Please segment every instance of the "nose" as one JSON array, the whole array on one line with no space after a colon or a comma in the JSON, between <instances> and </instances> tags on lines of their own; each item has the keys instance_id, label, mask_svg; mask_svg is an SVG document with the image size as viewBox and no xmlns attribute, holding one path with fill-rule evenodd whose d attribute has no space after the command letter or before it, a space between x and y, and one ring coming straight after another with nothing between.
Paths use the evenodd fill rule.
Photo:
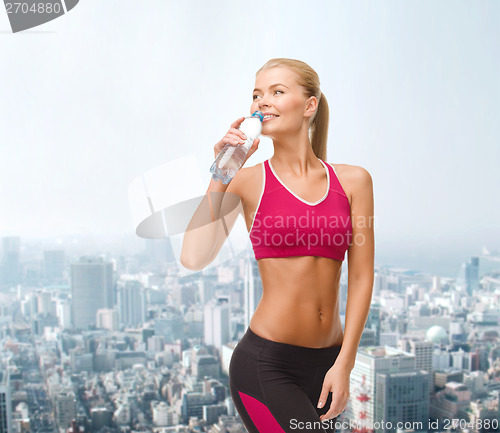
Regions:
<instances>
[{"instance_id":1,"label":"nose","mask_svg":"<svg viewBox=\"0 0 500 433\"><path fill-rule=\"evenodd\" d=\"M261 112L263 107L268 107L270 106L267 100L267 96L262 96L258 101L258 106Z\"/></svg>"}]
</instances>

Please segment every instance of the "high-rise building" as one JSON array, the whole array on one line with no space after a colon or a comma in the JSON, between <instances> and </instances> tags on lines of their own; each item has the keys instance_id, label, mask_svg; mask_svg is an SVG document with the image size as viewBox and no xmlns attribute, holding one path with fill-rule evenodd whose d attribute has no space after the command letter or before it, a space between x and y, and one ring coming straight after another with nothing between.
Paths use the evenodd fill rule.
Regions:
<instances>
[{"instance_id":1,"label":"high-rise building","mask_svg":"<svg viewBox=\"0 0 500 433\"><path fill-rule=\"evenodd\" d=\"M171 426L177 424L179 421L179 417L174 409L165 402L163 401L152 404L152 408L153 424L158 427L163 426Z\"/></svg>"},{"instance_id":2,"label":"high-rise building","mask_svg":"<svg viewBox=\"0 0 500 433\"><path fill-rule=\"evenodd\" d=\"M163 337L165 343L175 343L179 339L183 340L184 336L183 327L184 329L184 321L182 312L172 306L168 306L166 311L161 314L161 316L154 319L154 334Z\"/></svg>"},{"instance_id":3,"label":"high-rise building","mask_svg":"<svg viewBox=\"0 0 500 433\"><path fill-rule=\"evenodd\" d=\"M360 420L368 426L379 425L387 430L376 430L377 431L395 431L395 427L398 421L422 422L425 426L427 422L429 413L429 387L428 372L416 369L416 356L412 354L387 346L361 347L357 354L355 365L351 373L351 398L345 414L352 422L360 422ZM394 430L386 429L389 420L393 424Z\"/></svg>"},{"instance_id":4,"label":"high-rise building","mask_svg":"<svg viewBox=\"0 0 500 433\"><path fill-rule=\"evenodd\" d=\"M2 259L1 263L2 267L2 274L1 272L2 279L0 284L6 287L13 286L21 282L20 246L20 237L12 236L14 237L2 237Z\"/></svg>"},{"instance_id":5,"label":"high-rise building","mask_svg":"<svg viewBox=\"0 0 500 433\"><path fill-rule=\"evenodd\" d=\"M56 304L56 314L59 322L59 326L63 328L63 329L67 329L71 328L72 322L72 314L71 301L68 299L57 299Z\"/></svg>"},{"instance_id":6,"label":"high-rise building","mask_svg":"<svg viewBox=\"0 0 500 433\"><path fill-rule=\"evenodd\" d=\"M98 309L96 317L96 327L99 329L106 329L112 331L117 331L119 328L119 324L118 311L114 309Z\"/></svg>"},{"instance_id":7,"label":"high-rise building","mask_svg":"<svg viewBox=\"0 0 500 433\"><path fill-rule=\"evenodd\" d=\"M12 415L11 400L9 379L9 375L7 371L0 371L0 433L12 433Z\"/></svg>"},{"instance_id":8,"label":"high-rise building","mask_svg":"<svg viewBox=\"0 0 500 433\"><path fill-rule=\"evenodd\" d=\"M221 351L222 345L230 341L230 309L228 299L225 297L220 297L216 300L213 300L204 306L204 339L206 345L212 345Z\"/></svg>"},{"instance_id":9,"label":"high-rise building","mask_svg":"<svg viewBox=\"0 0 500 433\"><path fill-rule=\"evenodd\" d=\"M375 302L371 304L365 327L374 331L375 335L375 345L379 345L380 343L381 319L380 320L381 309L381 305Z\"/></svg>"},{"instance_id":10,"label":"high-rise building","mask_svg":"<svg viewBox=\"0 0 500 433\"><path fill-rule=\"evenodd\" d=\"M59 429L66 429L70 427L72 422L76 415L76 402L74 393L71 391L62 391L56 395L55 401L56 415L56 419Z\"/></svg>"},{"instance_id":11,"label":"high-rise building","mask_svg":"<svg viewBox=\"0 0 500 433\"><path fill-rule=\"evenodd\" d=\"M108 262L104 262L102 258L86 257L82 257L79 262L71 264L71 278L73 313L73 324L76 329L86 329L90 326L96 324L96 318L97 310L104 308L112 308L113 296L113 272L112 263Z\"/></svg>"},{"instance_id":12,"label":"high-rise building","mask_svg":"<svg viewBox=\"0 0 500 433\"><path fill-rule=\"evenodd\" d=\"M159 352L163 351L164 345L163 337L155 335L153 335L147 339L147 350L153 352Z\"/></svg>"},{"instance_id":13,"label":"high-rise building","mask_svg":"<svg viewBox=\"0 0 500 433\"><path fill-rule=\"evenodd\" d=\"M415 355L416 363L416 370L418 371L423 370L429 372L429 393L432 393L433 389L433 371L432 366L433 360L434 344L430 341L423 341L419 339L415 338L410 338L405 340L400 340L399 349L411 353ZM404 344L405 347L401 347ZM406 344L402 343L405 341Z\"/></svg>"},{"instance_id":14,"label":"high-rise building","mask_svg":"<svg viewBox=\"0 0 500 433\"><path fill-rule=\"evenodd\" d=\"M37 307L37 312L43 314L47 314L56 315L56 305L55 301L52 296L52 292L44 290L38 290L36 291Z\"/></svg>"},{"instance_id":15,"label":"high-rise building","mask_svg":"<svg viewBox=\"0 0 500 433\"><path fill-rule=\"evenodd\" d=\"M466 265L466 291L470 297L476 294L479 289L479 257L471 257Z\"/></svg>"},{"instance_id":16,"label":"high-rise building","mask_svg":"<svg viewBox=\"0 0 500 433\"><path fill-rule=\"evenodd\" d=\"M65 263L65 252L62 250L46 250L43 254L43 274L46 279L51 280L59 280L64 277Z\"/></svg>"},{"instance_id":17,"label":"high-rise building","mask_svg":"<svg viewBox=\"0 0 500 433\"><path fill-rule=\"evenodd\" d=\"M374 429L378 432L396 431L396 426L399 421L413 426L418 431L427 431L429 415L429 372L423 371L402 372L400 373L395 372L379 373L376 375L375 388L376 392L375 409L375 420L379 422L385 421L386 426ZM386 427L388 422L392 423L393 428Z\"/></svg>"},{"instance_id":18,"label":"high-rise building","mask_svg":"<svg viewBox=\"0 0 500 433\"><path fill-rule=\"evenodd\" d=\"M244 292L244 306L243 306L245 314L245 329L249 328L250 321L263 294L263 288L258 266L257 261L253 258L249 257L245 263Z\"/></svg>"},{"instance_id":19,"label":"high-rise building","mask_svg":"<svg viewBox=\"0 0 500 433\"><path fill-rule=\"evenodd\" d=\"M131 408L129 404L118 399L115 403L117 407L114 413L114 418L117 425L125 427L131 422L132 416Z\"/></svg>"},{"instance_id":20,"label":"high-rise building","mask_svg":"<svg viewBox=\"0 0 500 433\"><path fill-rule=\"evenodd\" d=\"M479 288L479 257L472 257L466 262L462 263L455 284L458 290L461 290L466 292L468 296L473 296L474 292L475 294Z\"/></svg>"},{"instance_id":21,"label":"high-rise building","mask_svg":"<svg viewBox=\"0 0 500 433\"><path fill-rule=\"evenodd\" d=\"M359 345L359 347L368 346L372 346L377 345L376 339L376 335L374 330L366 327L363 330L361 338ZM343 322L343 326L344 326L345 320L344 318ZM342 321L342 316L341 319Z\"/></svg>"},{"instance_id":22,"label":"high-rise building","mask_svg":"<svg viewBox=\"0 0 500 433\"><path fill-rule=\"evenodd\" d=\"M226 415L228 411L225 404L220 403L220 404L203 405L203 420L209 425L215 424L218 420L221 415Z\"/></svg>"},{"instance_id":23,"label":"high-rise building","mask_svg":"<svg viewBox=\"0 0 500 433\"><path fill-rule=\"evenodd\" d=\"M143 287L139 281L130 280L125 282L121 281L118 282L118 291L117 295L118 299L118 305L120 317L120 323L126 326L136 326L144 323L146 319L145 315L146 311L145 295Z\"/></svg>"},{"instance_id":24,"label":"high-rise building","mask_svg":"<svg viewBox=\"0 0 500 433\"><path fill-rule=\"evenodd\" d=\"M215 403L215 396L211 393L192 392L188 392L183 395L181 410L182 422L187 424L190 418L194 417L199 419L203 417L203 406L213 404Z\"/></svg>"},{"instance_id":25,"label":"high-rise building","mask_svg":"<svg viewBox=\"0 0 500 433\"><path fill-rule=\"evenodd\" d=\"M112 427L112 419L113 413L111 409L106 407L95 407L90 410L92 427L93 431L98 431L104 427Z\"/></svg>"}]
</instances>

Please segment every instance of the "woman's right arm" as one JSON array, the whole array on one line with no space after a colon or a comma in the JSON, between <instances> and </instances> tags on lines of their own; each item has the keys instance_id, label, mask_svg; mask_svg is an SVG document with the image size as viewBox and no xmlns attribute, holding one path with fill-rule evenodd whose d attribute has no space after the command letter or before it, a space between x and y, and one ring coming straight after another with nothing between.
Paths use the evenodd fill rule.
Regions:
<instances>
[{"instance_id":1,"label":"woman's right arm","mask_svg":"<svg viewBox=\"0 0 500 433\"><path fill-rule=\"evenodd\" d=\"M211 178L207 191L200 204L193 215L184 234L180 260L181 264L188 269L196 271L202 270L214 260L230 233L239 214L243 213L240 196L238 192L238 184L241 180L241 168L228 184L223 184L221 180L216 181ZM238 129L245 117L236 120L226 134L214 147L215 159L226 143L242 144L245 139L243 132ZM259 139L256 139L247 154L243 164L258 149Z\"/></svg>"}]
</instances>

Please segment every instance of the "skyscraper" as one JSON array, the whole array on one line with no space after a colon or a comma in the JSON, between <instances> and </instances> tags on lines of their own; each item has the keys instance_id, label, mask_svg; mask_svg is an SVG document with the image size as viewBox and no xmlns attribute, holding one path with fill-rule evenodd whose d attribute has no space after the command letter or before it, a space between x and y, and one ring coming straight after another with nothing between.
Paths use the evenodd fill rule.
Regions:
<instances>
[{"instance_id":1,"label":"skyscraper","mask_svg":"<svg viewBox=\"0 0 500 433\"><path fill-rule=\"evenodd\" d=\"M371 346L360 348L357 354L355 365L351 373L351 396L346 412L346 417L353 421L370 426L377 422L379 427L384 425L381 421L390 422L394 428L398 421L422 422L425 427L429 414L429 372L416 368L416 355L387 346ZM374 428L377 433L384 430ZM385 431L396 431L387 427Z\"/></svg>"},{"instance_id":2,"label":"skyscraper","mask_svg":"<svg viewBox=\"0 0 500 433\"><path fill-rule=\"evenodd\" d=\"M167 306L166 311L162 312L161 316L154 319L154 335L161 336L163 337L166 343L175 343L178 339L182 340L184 337L184 320L182 312L178 309L172 306Z\"/></svg>"},{"instance_id":3,"label":"skyscraper","mask_svg":"<svg viewBox=\"0 0 500 433\"><path fill-rule=\"evenodd\" d=\"M470 297L476 294L479 289L479 257L470 257L470 258L466 265L466 291Z\"/></svg>"},{"instance_id":4,"label":"skyscraper","mask_svg":"<svg viewBox=\"0 0 500 433\"><path fill-rule=\"evenodd\" d=\"M112 331L117 331L119 328L119 315L117 310L113 309L98 309L96 317L96 327L99 329L106 329Z\"/></svg>"},{"instance_id":5,"label":"skyscraper","mask_svg":"<svg viewBox=\"0 0 500 433\"><path fill-rule=\"evenodd\" d=\"M228 299L224 297L220 297L215 301L213 300L204 306L204 334L205 344L214 346L221 351L222 345L230 341L230 325L229 321L230 317L230 311Z\"/></svg>"},{"instance_id":6,"label":"skyscraper","mask_svg":"<svg viewBox=\"0 0 500 433\"><path fill-rule=\"evenodd\" d=\"M91 325L95 325L97 310L104 308L113 308L113 272L112 263L108 262L104 262L102 258L90 257L82 257L79 262L71 264L71 278L73 314L73 324L76 329L86 329Z\"/></svg>"},{"instance_id":7,"label":"skyscraper","mask_svg":"<svg viewBox=\"0 0 500 433\"><path fill-rule=\"evenodd\" d=\"M2 237L2 271L1 275L2 279L0 282L2 286L9 287L18 284L21 280L20 251L20 237Z\"/></svg>"},{"instance_id":8,"label":"skyscraper","mask_svg":"<svg viewBox=\"0 0 500 433\"><path fill-rule=\"evenodd\" d=\"M56 280L56 281L62 279L64 275L65 263L65 252L62 250L47 250L42 254L44 254L43 261L43 271L44 277L51 281Z\"/></svg>"},{"instance_id":9,"label":"skyscraper","mask_svg":"<svg viewBox=\"0 0 500 433\"><path fill-rule=\"evenodd\" d=\"M473 296L474 292L475 294L479 288L479 257L472 257L466 262L462 263L455 284L458 290L461 290L466 292L468 296Z\"/></svg>"},{"instance_id":10,"label":"skyscraper","mask_svg":"<svg viewBox=\"0 0 500 433\"><path fill-rule=\"evenodd\" d=\"M12 433L12 424L11 401L9 381L9 375L7 371L0 371L0 433Z\"/></svg>"},{"instance_id":11,"label":"skyscraper","mask_svg":"<svg viewBox=\"0 0 500 433\"><path fill-rule=\"evenodd\" d=\"M252 316L255 311L263 293L262 283L257 262L254 258L249 257L245 263L244 292L244 306L243 306L245 313L245 329L248 328Z\"/></svg>"},{"instance_id":12,"label":"skyscraper","mask_svg":"<svg viewBox=\"0 0 500 433\"><path fill-rule=\"evenodd\" d=\"M414 426L416 431L427 431L429 415L429 373L422 370L421 371L403 372L399 373L393 372L377 373L375 380L375 387L377 397L375 403L375 420L381 422L383 421L392 423L393 428L376 428L375 431L380 432L396 431L396 426L399 421Z\"/></svg>"},{"instance_id":13,"label":"skyscraper","mask_svg":"<svg viewBox=\"0 0 500 433\"><path fill-rule=\"evenodd\" d=\"M429 393L433 393L433 377L432 360L434 349L434 344L430 341L424 341L413 339L408 341L410 348L408 351L414 354L416 358L416 370L418 371L423 370L429 373L428 379L429 381L428 390L429 388Z\"/></svg>"},{"instance_id":14,"label":"skyscraper","mask_svg":"<svg viewBox=\"0 0 500 433\"><path fill-rule=\"evenodd\" d=\"M56 394L55 399L56 419L59 429L66 429L70 427L72 422L76 415L76 402L74 393L68 389L64 389Z\"/></svg>"},{"instance_id":15,"label":"skyscraper","mask_svg":"<svg viewBox=\"0 0 500 433\"><path fill-rule=\"evenodd\" d=\"M120 323L126 326L136 326L145 322L145 296L141 282L131 280L130 281L118 282L118 303L120 318Z\"/></svg>"}]
</instances>

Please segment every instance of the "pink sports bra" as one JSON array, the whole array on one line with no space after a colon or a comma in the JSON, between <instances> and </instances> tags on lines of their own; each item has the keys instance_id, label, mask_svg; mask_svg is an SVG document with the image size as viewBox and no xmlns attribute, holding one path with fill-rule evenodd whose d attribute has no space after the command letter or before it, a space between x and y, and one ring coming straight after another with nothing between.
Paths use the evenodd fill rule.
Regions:
<instances>
[{"instance_id":1,"label":"pink sports bra","mask_svg":"<svg viewBox=\"0 0 500 433\"><path fill-rule=\"evenodd\" d=\"M328 188L324 196L316 202L308 202L294 193L283 183L274 170L269 159L262 163L263 169L263 185L256 212L249 234L256 260L273 257L308 256L320 256L336 260L343 261L352 239L352 232L351 211L348 199L337 177L333 166L319 159L327 171Z\"/></svg>"}]
</instances>

